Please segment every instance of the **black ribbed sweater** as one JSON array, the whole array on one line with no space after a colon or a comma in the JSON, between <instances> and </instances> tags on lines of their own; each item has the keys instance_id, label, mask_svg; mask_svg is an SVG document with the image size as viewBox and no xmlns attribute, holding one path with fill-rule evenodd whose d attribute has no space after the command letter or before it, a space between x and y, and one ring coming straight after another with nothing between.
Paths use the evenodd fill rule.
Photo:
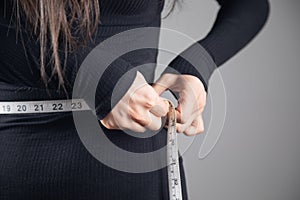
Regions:
<instances>
[{"instance_id":1,"label":"black ribbed sweater","mask_svg":"<svg viewBox=\"0 0 300 200\"><path fill-rule=\"evenodd\" d=\"M132 199L155 200L168 199L167 174L166 168L148 173L134 174L118 171L108 167L97 160L85 149L78 136L71 113L65 113L0 115L0 200L31 199L62 199L66 200L83 199L95 200L102 199ZM135 38L123 37L113 41L112 45L103 48L89 61L91 65L95 64L100 69L76 78L77 73L87 57L97 45L116 34L136 28L151 27L160 27L162 10L165 0L100 0L101 22L94 36L94 42L90 42L74 51L69 53L66 61L63 53L60 54L62 63L67 62L64 68L67 85L67 94L56 90L58 81L55 77L49 82L49 94L40 78L40 54L39 41L26 27L22 27L22 33L17 36L14 21L10 18L13 0L0 1L0 101L11 101L57 99L64 99L72 97L73 84L77 79L82 89L82 95L91 88L91 80L100 76L99 72L104 65L103 60L123 48L140 43L153 47L134 50L119 56L113 61L105 71L96 88L95 105L97 118L102 120L128 89L134 78L136 70L140 70L150 84L153 80L153 74L157 57L159 31L138 33ZM193 45L181 54L187 56L196 63L197 67L178 56L169 65L181 73L194 75L201 79L208 91L208 81L215 68L222 64L234 55L248 43L259 31L263 26L267 18L269 9L268 0L218 0L220 7L217 18L212 29L207 36L198 42L207 51L200 55ZM133 137L119 130L108 130L99 123L109 139L121 148L134 152L152 152L166 145L166 130L162 129L154 136L142 139ZM187 199L187 191L181 156L180 162L183 191L183 199ZM190 19L191 26L201 26L196 19ZM90 117L91 112L81 112L85 116ZM49 66L46 73L52 73ZM111 98L115 88L116 96ZM87 134L93 131L86 128ZM48 54L47 63L51 60Z\"/></svg>"},{"instance_id":2,"label":"black ribbed sweater","mask_svg":"<svg viewBox=\"0 0 300 200\"><path fill-rule=\"evenodd\" d=\"M221 7L212 29L207 36L198 42L209 54L214 62L208 66L195 66L178 56L168 65L183 74L189 74L194 75L200 78L204 84L206 90L208 90L208 81L216 66L220 66L222 64L234 55L242 48L257 34L264 24L268 15L268 4L267 0L217 0ZM69 89L70 94L78 68L91 50L98 44L104 40L118 33L135 28L146 27L159 27L161 12L165 1L157 0L152 1L140 0L121 1L117 0L100 0L101 16L101 20L94 44L90 44L74 53L70 54L67 62L66 71L67 80L71 83ZM16 41L15 27L10 22L10 13L12 9L10 1L7 2L5 11L5 1L1 1L0 18L1 49L0 50L0 81L25 86L37 88L44 88L40 81L39 70L39 44L34 37L29 37L26 33ZM156 62L157 49L147 50L143 49L132 52L118 59L108 68L100 81L96 98L96 107L97 115L101 120L111 109L111 99L112 92L116 84L127 71L132 68L143 64ZM201 55L192 46L182 53L193 59L200 62ZM119 99L125 93L133 80L134 73L130 73L119 92ZM153 42L153 46L158 46L158 33L154 36L145 33L145 38L150 38ZM148 74L144 74L150 83L153 78L153 73L148 72ZM54 90L57 86L57 81L54 79L49 85ZM28 58L26 58L21 39L22 37L25 42L25 46ZM201 25L191 19L191 26L199 26ZM88 85L88 84L82 87L87 89ZM206 69L201 71L201 67ZM194 68L200 69L199 72ZM62 54L62 63L64 58Z\"/></svg>"}]
</instances>

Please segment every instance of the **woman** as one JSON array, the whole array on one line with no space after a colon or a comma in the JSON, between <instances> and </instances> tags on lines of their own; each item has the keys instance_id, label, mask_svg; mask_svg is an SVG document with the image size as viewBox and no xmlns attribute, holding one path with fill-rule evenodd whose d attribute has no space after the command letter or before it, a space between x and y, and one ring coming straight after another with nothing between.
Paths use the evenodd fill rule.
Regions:
<instances>
[{"instance_id":1,"label":"woman","mask_svg":"<svg viewBox=\"0 0 300 200\"><path fill-rule=\"evenodd\" d=\"M1 43L0 58L0 101L28 101L66 99L70 98L77 72L84 60L94 47L114 35L135 28L160 27L161 13L165 2L161 0L148 1L144 0L83 0L79 1L69 0L33 0L21 1L6 0L1 2L0 19L0 36ZM89 153L79 139L71 112L0 115L0 199L144 199L169 199L166 168L143 173L130 173L111 168L98 161ZM201 115L205 105L208 80L213 71L212 66L200 73L188 62L178 56L170 63L170 67L182 73L178 75L167 69L158 81L152 85L153 74L140 68L132 72L124 79L122 75L138 66L156 62L158 50L153 47L132 51L120 56L105 70L97 88L95 103L96 115L107 137L115 144L123 149L133 152L149 152L162 148L166 143L166 129L162 127L161 118L165 116L168 110L168 104L159 96L166 88L179 93L179 103L177 109L177 131L190 135L201 133L204 129ZM268 15L268 0L217 0L221 7L213 27L207 36L199 42L211 57L218 67L234 55L242 48L257 34L264 24ZM159 131L151 137L139 138L125 133L125 130L130 130L137 134L146 130ZM142 39L150 41L154 46L158 46L159 31L155 34L144 34ZM181 157L180 159L183 198L188 199ZM115 89L122 78L124 81L116 99L111 98ZM89 78L80 81L84 88L89 88ZM183 53L193 55L193 45ZM86 110L86 114L92 114Z\"/></svg>"}]
</instances>

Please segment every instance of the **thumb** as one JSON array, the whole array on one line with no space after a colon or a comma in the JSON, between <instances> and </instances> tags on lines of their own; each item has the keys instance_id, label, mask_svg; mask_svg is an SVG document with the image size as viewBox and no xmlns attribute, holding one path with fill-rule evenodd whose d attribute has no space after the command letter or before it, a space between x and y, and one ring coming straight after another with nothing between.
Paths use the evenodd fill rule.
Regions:
<instances>
[{"instance_id":1,"label":"thumb","mask_svg":"<svg viewBox=\"0 0 300 200\"><path fill-rule=\"evenodd\" d=\"M169 88L157 82L153 84L152 85L153 88L159 96L165 91Z\"/></svg>"},{"instance_id":2,"label":"thumb","mask_svg":"<svg viewBox=\"0 0 300 200\"><path fill-rule=\"evenodd\" d=\"M158 95L160 95L165 91L171 87L175 80L175 76L170 74L165 74L161 76L156 82L152 84L153 89L156 91Z\"/></svg>"}]
</instances>

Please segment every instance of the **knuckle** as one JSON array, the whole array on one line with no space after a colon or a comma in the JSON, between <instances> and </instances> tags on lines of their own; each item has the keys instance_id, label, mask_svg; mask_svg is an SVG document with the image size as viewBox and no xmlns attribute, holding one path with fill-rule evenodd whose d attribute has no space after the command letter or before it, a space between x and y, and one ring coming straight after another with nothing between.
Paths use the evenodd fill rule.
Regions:
<instances>
[{"instance_id":1,"label":"knuckle","mask_svg":"<svg viewBox=\"0 0 300 200\"><path fill-rule=\"evenodd\" d=\"M182 126L178 126L177 129L177 130L179 133L183 133L184 131L184 130Z\"/></svg>"},{"instance_id":2,"label":"knuckle","mask_svg":"<svg viewBox=\"0 0 300 200\"><path fill-rule=\"evenodd\" d=\"M146 107L151 108L155 106L155 101L154 101L150 99L146 101L145 104Z\"/></svg>"},{"instance_id":3,"label":"knuckle","mask_svg":"<svg viewBox=\"0 0 300 200\"><path fill-rule=\"evenodd\" d=\"M148 94L147 95L146 97L145 95L145 106L149 108L151 108L155 106L156 104L157 99L152 95Z\"/></svg>"},{"instance_id":4,"label":"knuckle","mask_svg":"<svg viewBox=\"0 0 300 200\"><path fill-rule=\"evenodd\" d=\"M186 131L183 132L183 133L188 136L191 136L190 132Z\"/></svg>"},{"instance_id":5,"label":"knuckle","mask_svg":"<svg viewBox=\"0 0 300 200\"><path fill-rule=\"evenodd\" d=\"M196 134L196 131L194 127L191 126L185 130L184 133L184 134L188 136L192 136Z\"/></svg>"},{"instance_id":6,"label":"knuckle","mask_svg":"<svg viewBox=\"0 0 300 200\"><path fill-rule=\"evenodd\" d=\"M206 101L200 101L199 105L201 109L202 108L206 106Z\"/></svg>"},{"instance_id":7,"label":"knuckle","mask_svg":"<svg viewBox=\"0 0 300 200\"><path fill-rule=\"evenodd\" d=\"M143 126L146 126L150 124L151 122L151 120L150 120L143 115L139 114L135 114L131 116L132 119L139 124Z\"/></svg>"},{"instance_id":8,"label":"knuckle","mask_svg":"<svg viewBox=\"0 0 300 200\"><path fill-rule=\"evenodd\" d=\"M199 126L198 130L196 131L199 133L203 133L205 131L204 126Z\"/></svg>"}]
</instances>

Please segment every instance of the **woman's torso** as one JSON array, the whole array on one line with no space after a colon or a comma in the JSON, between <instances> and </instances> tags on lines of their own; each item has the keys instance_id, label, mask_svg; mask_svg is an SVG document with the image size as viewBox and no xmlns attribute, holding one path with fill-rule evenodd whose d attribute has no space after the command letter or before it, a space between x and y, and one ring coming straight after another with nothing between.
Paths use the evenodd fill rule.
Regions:
<instances>
[{"instance_id":1,"label":"woman's torso","mask_svg":"<svg viewBox=\"0 0 300 200\"><path fill-rule=\"evenodd\" d=\"M123 172L107 167L93 157L85 148L78 136L71 112L64 113L0 115L0 199L117 199L149 199L153 200L168 199L168 192L166 168L153 172L138 174ZM40 67L39 62L40 58L39 45L35 37L31 38L24 32L17 39L16 34L16 28L9 26L10 22L9 11L6 11L6 17L4 17L4 1L0 1L0 20L0 101L11 101L57 99L65 99L65 94L56 92L57 82L53 81L49 84L51 96L49 96L40 80ZM69 82L73 83L80 65L96 45L117 33L135 28L150 27L160 27L161 13L164 2L160 0L100 0L101 20L95 39L95 43L68 55L66 75ZM149 152L162 148L166 142L166 130L162 129L159 133L154 136L143 139L134 137L118 130L105 131L109 139L121 148L135 152ZM147 63L156 63L158 49L141 49L134 53L127 54L122 58L133 67ZM154 47L158 46L159 34L151 36ZM91 116L92 112L84 111L83 115ZM185 196L186 192L185 184L183 184ZM147 32L143 37L148 38ZM7 2L8 10L11 8ZM72 87L68 92L72 93ZM184 182L184 173L182 177Z\"/></svg>"}]
</instances>

